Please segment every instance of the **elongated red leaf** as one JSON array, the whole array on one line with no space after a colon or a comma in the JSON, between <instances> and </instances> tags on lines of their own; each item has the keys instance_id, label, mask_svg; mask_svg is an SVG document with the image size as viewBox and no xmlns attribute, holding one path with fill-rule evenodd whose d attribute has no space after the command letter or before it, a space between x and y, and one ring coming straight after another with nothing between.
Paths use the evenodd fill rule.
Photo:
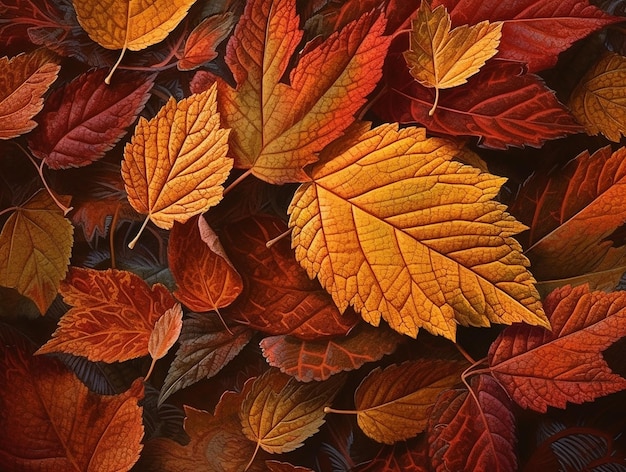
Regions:
<instances>
[{"instance_id":1,"label":"elongated red leaf","mask_svg":"<svg viewBox=\"0 0 626 472\"><path fill-rule=\"evenodd\" d=\"M523 407L544 413L549 406L564 408L567 402L580 403L626 389L626 379L612 372L601 353L619 339L626 336L626 292L590 292L587 286L572 287L566 286L551 293L543 302L552 327L552 331L525 325L514 325L504 330L491 346L489 356L490 369L514 400Z\"/></svg>"}]
</instances>

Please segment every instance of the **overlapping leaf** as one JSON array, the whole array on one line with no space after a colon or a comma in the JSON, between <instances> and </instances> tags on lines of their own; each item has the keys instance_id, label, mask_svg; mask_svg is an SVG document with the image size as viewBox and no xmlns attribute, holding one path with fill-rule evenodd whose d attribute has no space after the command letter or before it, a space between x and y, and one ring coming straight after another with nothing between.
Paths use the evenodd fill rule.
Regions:
<instances>
[{"instance_id":1,"label":"overlapping leaf","mask_svg":"<svg viewBox=\"0 0 626 472\"><path fill-rule=\"evenodd\" d=\"M148 340L148 351L153 360L153 367L156 360L163 358L178 339L183 325L182 317L183 313L180 304L176 304L175 306L166 310L164 314L157 319L153 329Z\"/></svg>"},{"instance_id":2,"label":"overlapping leaf","mask_svg":"<svg viewBox=\"0 0 626 472\"><path fill-rule=\"evenodd\" d=\"M268 469L268 471L273 472L315 472L311 469L306 467L296 466L289 463L276 461L266 461L266 465Z\"/></svg>"},{"instance_id":3,"label":"overlapping leaf","mask_svg":"<svg viewBox=\"0 0 626 472\"><path fill-rule=\"evenodd\" d=\"M20 293L32 299L41 313L44 314L56 296L60 283L65 276L69 262L73 243L73 227L46 191L40 191L22 206L17 208L6 221L0 234L0 286L14 288Z\"/></svg>"},{"instance_id":4,"label":"overlapping leaf","mask_svg":"<svg viewBox=\"0 0 626 472\"><path fill-rule=\"evenodd\" d=\"M219 15L215 15L205 18L189 35L185 43L183 54L177 63L178 69L182 71L192 70L216 58L218 54L215 50L219 45L228 35L234 26L235 18L231 12L227 12Z\"/></svg>"},{"instance_id":5,"label":"overlapping leaf","mask_svg":"<svg viewBox=\"0 0 626 472\"><path fill-rule=\"evenodd\" d=\"M0 139L7 140L25 134L37 126L33 118L43 107L43 96L57 77L60 67L53 59L53 55L44 50L38 50L27 54L22 54L9 60L6 56L0 59Z\"/></svg>"},{"instance_id":6,"label":"overlapping leaf","mask_svg":"<svg viewBox=\"0 0 626 472\"><path fill-rule=\"evenodd\" d=\"M413 440L395 443L393 446L384 446L379 452L374 459L366 463L359 465L352 470L355 472L430 472L430 461L428 455L428 443L423 436L417 441Z\"/></svg>"},{"instance_id":7,"label":"overlapping leaf","mask_svg":"<svg viewBox=\"0 0 626 472\"><path fill-rule=\"evenodd\" d=\"M626 379L612 372L605 360L602 353L615 342L626 335L626 297L624 292L590 292L587 286L573 287L566 286L551 293L544 302L552 327L552 332L540 328L521 325L509 327L493 342L489 352L490 370L516 402L523 407L543 412L550 406L564 408L567 402L580 403L626 389Z\"/></svg>"},{"instance_id":8,"label":"overlapping leaf","mask_svg":"<svg viewBox=\"0 0 626 472\"><path fill-rule=\"evenodd\" d=\"M50 95L38 120L39 126L29 139L29 146L35 156L43 160L50 169L59 169L84 166L100 158L118 142L143 108L149 96L148 92L153 85L154 75L148 77L134 73L120 72L118 83L106 86L104 79L107 73L105 69L96 69L83 74Z\"/></svg>"},{"instance_id":9,"label":"overlapping leaf","mask_svg":"<svg viewBox=\"0 0 626 472\"><path fill-rule=\"evenodd\" d=\"M111 269L104 271L76 268L72 268L60 288L64 301L73 307L61 318L58 327L49 341L37 351L38 354L62 352L83 356L92 361L117 362L147 355L149 341L158 319L175 305L175 301L164 286L156 284L151 288L139 277L129 272Z\"/></svg>"},{"instance_id":10,"label":"overlapping leaf","mask_svg":"<svg viewBox=\"0 0 626 472\"><path fill-rule=\"evenodd\" d=\"M454 340L457 324L478 326L519 321L548 326L525 257L521 255L519 244L511 236L526 228L505 211L504 206L492 200L503 183L502 179L452 160L458 148L449 141L425 137L425 130L418 128L397 129L395 125L384 125L369 131L357 128L324 151L321 163L312 169L312 182L304 184L298 189L290 205L292 240L297 258L311 277L316 276L333 297L338 307L343 310L351 303L371 325L378 325L382 317L396 331L416 337L419 327Z\"/></svg>"},{"instance_id":11,"label":"overlapping leaf","mask_svg":"<svg viewBox=\"0 0 626 472\"><path fill-rule=\"evenodd\" d=\"M294 0L252 0L247 3L246 8L227 46L226 61L233 73L237 86L235 90L219 79L219 108L225 125L231 128L230 146L238 168L250 169L253 174L269 183L281 183L307 180L302 167L316 160L316 153L341 134L353 122L355 113L363 106L366 97L378 83L389 39L382 36L385 24L383 15L367 14L315 46L305 49L297 64L289 73L288 85L282 81L296 48L302 37Z\"/></svg>"}]
</instances>

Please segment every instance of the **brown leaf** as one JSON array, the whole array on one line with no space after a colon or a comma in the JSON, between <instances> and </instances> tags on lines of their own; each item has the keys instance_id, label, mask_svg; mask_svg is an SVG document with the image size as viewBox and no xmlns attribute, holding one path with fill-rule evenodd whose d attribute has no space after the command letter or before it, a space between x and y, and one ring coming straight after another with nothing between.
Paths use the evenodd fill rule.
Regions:
<instances>
[{"instance_id":1,"label":"brown leaf","mask_svg":"<svg viewBox=\"0 0 626 472\"><path fill-rule=\"evenodd\" d=\"M289 463L276 461L266 461L265 463L267 467L269 472L315 472L311 469L306 467L296 466Z\"/></svg>"},{"instance_id":2,"label":"brown leaf","mask_svg":"<svg viewBox=\"0 0 626 472\"><path fill-rule=\"evenodd\" d=\"M153 360L158 360L165 356L169 350L175 343L179 337L183 323L182 317L183 315L181 305L177 304L173 307L168 309L156 322L148 340L148 351Z\"/></svg>"}]
</instances>

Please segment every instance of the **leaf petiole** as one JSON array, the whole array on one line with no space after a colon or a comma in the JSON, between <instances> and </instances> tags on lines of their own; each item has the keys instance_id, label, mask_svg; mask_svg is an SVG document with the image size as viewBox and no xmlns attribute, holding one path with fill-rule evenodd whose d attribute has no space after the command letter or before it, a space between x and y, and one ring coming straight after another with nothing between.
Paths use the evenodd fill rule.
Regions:
<instances>
[{"instance_id":1,"label":"leaf petiole","mask_svg":"<svg viewBox=\"0 0 626 472\"><path fill-rule=\"evenodd\" d=\"M258 452L260 446L260 442L258 440L255 449L251 458L244 469L244 472L246 472L251 466L255 459Z\"/></svg>"},{"instance_id":2,"label":"leaf petiole","mask_svg":"<svg viewBox=\"0 0 626 472\"><path fill-rule=\"evenodd\" d=\"M435 99L432 108L429 110L428 114L429 116L433 116L435 112L435 110L438 104L439 96L439 87L435 87Z\"/></svg>"},{"instance_id":3,"label":"leaf petiole","mask_svg":"<svg viewBox=\"0 0 626 472\"><path fill-rule=\"evenodd\" d=\"M147 224L150 218L150 215L147 215L138 233L135 237L128 245L129 249L133 249L141 235Z\"/></svg>"}]
</instances>

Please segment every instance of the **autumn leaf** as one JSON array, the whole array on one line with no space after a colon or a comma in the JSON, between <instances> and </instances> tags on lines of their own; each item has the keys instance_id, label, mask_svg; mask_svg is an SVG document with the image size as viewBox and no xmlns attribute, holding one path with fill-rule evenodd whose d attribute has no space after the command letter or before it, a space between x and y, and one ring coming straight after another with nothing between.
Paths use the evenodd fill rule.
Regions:
<instances>
[{"instance_id":1,"label":"autumn leaf","mask_svg":"<svg viewBox=\"0 0 626 472\"><path fill-rule=\"evenodd\" d=\"M56 359L40 357L32 357L30 347L22 337L3 328L0 332L0 451L0 467L4 470L56 472L62 470L96 470L104 472L128 471L138 459L142 448L141 442L144 432L142 421L142 408L137 404L144 396L142 379L137 379L129 390L119 395L103 396L93 393Z\"/></svg>"},{"instance_id":2,"label":"autumn leaf","mask_svg":"<svg viewBox=\"0 0 626 472\"><path fill-rule=\"evenodd\" d=\"M181 334L179 339L180 345L161 389L159 399L160 403L174 393L205 378L209 378L215 375L227 364L248 344L254 333L253 331L243 326L232 326L227 330L216 314L204 314L190 313L188 318L184 320Z\"/></svg>"},{"instance_id":3,"label":"autumn leaf","mask_svg":"<svg viewBox=\"0 0 626 472\"><path fill-rule=\"evenodd\" d=\"M390 329L375 328L365 324L357 325L347 336L335 336L329 339L303 340L287 335L265 337L260 343L263 354L269 364L302 382L317 381L322 381L339 372L357 369L367 362L373 362L380 359L385 355L393 352L401 341L402 337Z\"/></svg>"},{"instance_id":4,"label":"autumn leaf","mask_svg":"<svg viewBox=\"0 0 626 472\"><path fill-rule=\"evenodd\" d=\"M464 362L424 359L388 366L383 371L379 368L373 369L355 390L355 405L358 425L367 436L381 443L390 444L416 436L425 429L431 409L437 397L441 392L457 383L461 373L466 366Z\"/></svg>"},{"instance_id":5,"label":"autumn leaf","mask_svg":"<svg viewBox=\"0 0 626 472\"><path fill-rule=\"evenodd\" d=\"M258 178L274 184L308 180L301 167L317 160L316 153L333 140L339 137L354 120L354 114L365 104L365 98L377 84L390 38L382 37L385 24L383 15L367 14L313 47L306 48L288 77L288 84L282 82L294 53L302 37L294 0L250 0L227 46L226 61L238 86L232 89L224 80L219 80L219 108L224 124L232 129L230 145L237 168L249 169Z\"/></svg>"},{"instance_id":6,"label":"autumn leaf","mask_svg":"<svg viewBox=\"0 0 626 472\"><path fill-rule=\"evenodd\" d=\"M566 286L551 293L544 302L552 327L551 332L541 328L519 325L506 328L492 345L489 352L489 363L491 372L518 405L544 413L548 406L564 408L567 402L580 403L626 389L626 379L612 372L605 360L602 353L615 342L626 335L626 298L623 292L606 293L598 291L591 293L586 285L573 288Z\"/></svg>"},{"instance_id":7,"label":"autumn leaf","mask_svg":"<svg viewBox=\"0 0 626 472\"><path fill-rule=\"evenodd\" d=\"M226 156L228 149L228 130L220 129L220 116L217 112L216 99L217 90L215 86L204 92L177 102L172 97L151 121L140 118L130 143L125 146L122 173L129 201L135 209L161 228L170 229L175 221L183 223L196 214L202 213L222 199L222 186L232 167L232 159Z\"/></svg>"},{"instance_id":8,"label":"autumn leaf","mask_svg":"<svg viewBox=\"0 0 626 472\"><path fill-rule=\"evenodd\" d=\"M214 310L227 306L237 298L243 289L241 277L227 256L216 234L202 217L193 217L183 225L176 223L171 231L168 248L168 256L169 266L176 281L178 288L174 294L176 298L192 310L202 312Z\"/></svg>"},{"instance_id":9,"label":"autumn leaf","mask_svg":"<svg viewBox=\"0 0 626 472\"><path fill-rule=\"evenodd\" d=\"M65 276L70 259L73 242L73 227L47 192L41 190L11 214L5 223L0 234L0 286L13 288L34 301L41 314L45 313L57 294L61 281Z\"/></svg>"},{"instance_id":10,"label":"autumn leaf","mask_svg":"<svg viewBox=\"0 0 626 472\"><path fill-rule=\"evenodd\" d=\"M411 75L423 86L435 89L435 101L428 115L433 115L438 103L440 89L452 88L466 83L468 78L477 73L486 62L497 53L501 35L502 24L484 21L472 26L465 25L451 30L450 17L443 5L432 10L428 1L422 1L416 19L412 21L412 29L410 37L410 49L404 53Z\"/></svg>"},{"instance_id":11,"label":"autumn leaf","mask_svg":"<svg viewBox=\"0 0 626 472\"><path fill-rule=\"evenodd\" d=\"M85 166L103 157L122 137L126 133L126 129L134 122L150 96L148 92L153 85L154 75L147 77L136 73L120 72L120 81L111 87L103 83L106 73L105 69L96 69L81 75L63 87L54 91L48 98L42 112L37 119L39 126L30 136L29 146L34 155L43 160L50 169L58 169Z\"/></svg>"},{"instance_id":12,"label":"autumn leaf","mask_svg":"<svg viewBox=\"0 0 626 472\"><path fill-rule=\"evenodd\" d=\"M289 463L276 461L266 461L266 465L268 469L268 471L273 472L315 472L311 469L306 467L296 466Z\"/></svg>"},{"instance_id":13,"label":"autumn leaf","mask_svg":"<svg viewBox=\"0 0 626 472\"><path fill-rule=\"evenodd\" d=\"M424 436L420 436L418 440L413 440L398 442L391 446L384 446L372 460L359 465L352 469L355 472L431 472L430 461L428 455L428 444Z\"/></svg>"},{"instance_id":14,"label":"autumn leaf","mask_svg":"<svg viewBox=\"0 0 626 472\"><path fill-rule=\"evenodd\" d=\"M515 418L513 414L511 400L494 379L486 375L479 375L472 378L469 383L472 393L466 388L452 389L442 393L433 408L428 427L431 463L435 471L440 472L448 471L471 472L481 470L499 472L507 472L517 470L517 459L515 449L517 441Z\"/></svg>"},{"instance_id":15,"label":"autumn leaf","mask_svg":"<svg viewBox=\"0 0 626 472\"><path fill-rule=\"evenodd\" d=\"M606 53L587 73L581 80L576 88L572 93L570 100L570 105L573 114L585 128L588 134L593 135L603 134L609 141L619 142L622 136L626 134L626 87L626 57L613 53Z\"/></svg>"},{"instance_id":16,"label":"autumn leaf","mask_svg":"<svg viewBox=\"0 0 626 472\"><path fill-rule=\"evenodd\" d=\"M44 103L43 96L57 77L60 67L55 61L53 55L45 50L37 50L27 54L21 54L11 59L4 57L0 58L0 99L0 139L7 140L25 134L37 126L33 118L42 108Z\"/></svg>"},{"instance_id":17,"label":"autumn leaf","mask_svg":"<svg viewBox=\"0 0 626 472\"><path fill-rule=\"evenodd\" d=\"M177 304L173 307L168 309L161 317L157 319L153 329L148 340L148 351L153 360L150 368L145 378L149 377L157 360L163 358L178 339L182 328L183 322L182 318L183 314L180 304Z\"/></svg>"},{"instance_id":18,"label":"autumn leaf","mask_svg":"<svg viewBox=\"0 0 626 472\"><path fill-rule=\"evenodd\" d=\"M182 56L177 63L177 68L182 71L192 70L216 58L218 54L215 50L219 45L230 33L235 23L235 18L231 12L211 16L206 18L192 30L186 41Z\"/></svg>"},{"instance_id":19,"label":"autumn leaf","mask_svg":"<svg viewBox=\"0 0 626 472\"><path fill-rule=\"evenodd\" d=\"M311 171L312 182L303 184L295 194L289 208L292 243L297 258L311 277L317 276L341 310L352 304L366 321L377 326L382 318L396 331L416 337L419 327L454 340L457 324L477 326L518 321L548 326L525 257L521 254L519 244L511 237L526 228L505 211L506 207L492 200L499 191L503 179L453 161L459 147L449 141L425 137L425 130L418 128L399 129L394 125L383 125L370 131L357 128L325 150L318 165Z\"/></svg>"},{"instance_id":20,"label":"autumn leaf","mask_svg":"<svg viewBox=\"0 0 626 472\"><path fill-rule=\"evenodd\" d=\"M225 317L261 331L274 335L287 334L308 340L335 335L345 334L358 322L358 316L352 311L341 314L326 291L315 280L310 280L306 273L294 258L288 239L279 240L268 249L265 243L287 231L287 225L278 218L265 215L260 215L226 227L221 235L223 243L233 262L240 271L243 281L243 291L237 300L223 311Z\"/></svg>"},{"instance_id":21,"label":"autumn leaf","mask_svg":"<svg viewBox=\"0 0 626 472\"><path fill-rule=\"evenodd\" d=\"M82 356L92 361L114 362L127 360L147 355L150 339L158 319L175 306L175 301L164 286L156 284L151 288L139 277L129 272L112 269L101 271L73 267L61 285L60 292L65 302L73 307L61 319L58 327L48 342L38 350L37 354L61 352Z\"/></svg>"}]
</instances>

